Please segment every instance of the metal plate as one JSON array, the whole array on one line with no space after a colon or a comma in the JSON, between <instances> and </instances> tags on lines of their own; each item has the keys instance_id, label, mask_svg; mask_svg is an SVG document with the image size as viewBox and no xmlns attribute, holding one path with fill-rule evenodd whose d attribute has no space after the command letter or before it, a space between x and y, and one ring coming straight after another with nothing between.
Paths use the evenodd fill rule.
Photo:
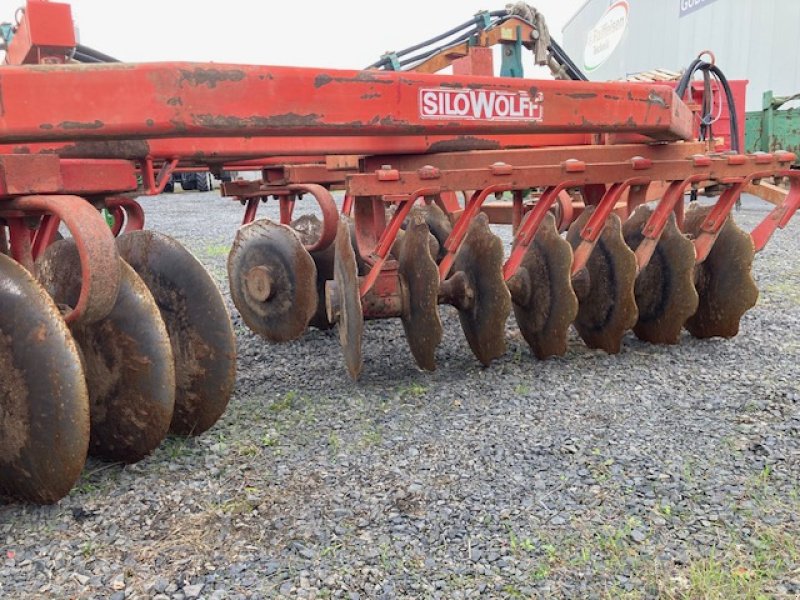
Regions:
<instances>
[{"instance_id":1,"label":"metal plate","mask_svg":"<svg viewBox=\"0 0 800 600\"><path fill-rule=\"evenodd\" d=\"M56 305L37 281L22 267L7 256L0 254L0 390L0 493L17 499L40 503L53 503L65 496L79 478L86 458L89 440L89 399L78 349Z\"/></svg>"},{"instance_id":2,"label":"metal plate","mask_svg":"<svg viewBox=\"0 0 800 600\"><path fill-rule=\"evenodd\" d=\"M121 256L131 265L147 286L156 301L170 338L175 365L176 390L175 408L170 428L172 433L197 435L211 427L224 412L234 388L236 369L235 341L231 323L224 301L213 280L196 258L177 241L164 235L150 231L136 231L121 235L117 241Z\"/></svg>"},{"instance_id":3,"label":"metal plate","mask_svg":"<svg viewBox=\"0 0 800 600\"><path fill-rule=\"evenodd\" d=\"M631 329L637 321L638 315L634 292L636 273L636 257L623 240L619 216L612 213L586 265L589 283L578 288L579 309L575 322L576 329L589 348L601 349L613 355L620 351L622 338L627 330ZM566 239L575 249L580 241L580 233L595 210L589 206L570 227Z\"/></svg>"},{"instance_id":4,"label":"metal plate","mask_svg":"<svg viewBox=\"0 0 800 600\"><path fill-rule=\"evenodd\" d=\"M511 293L516 320L522 334L535 356L539 359L563 355L567 349L568 329L578 313L578 300L571 285L572 247L557 232L555 216L548 212L527 250L517 271L508 282Z\"/></svg>"},{"instance_id":5,"label":"metal plate","mask_svg":"<svg viewBox=\"0 0 800 600\"><path fill-rule=\"evenodd\" d=\"M752 239L748 233L739 228L729 215L705 261L696 267L695 283L699 297L697 312L685 322L687 330L694 336L699 338L720 337L730 338L738 334L741 316L756 304L758 297L758 290L751 274L755 251ZM687 235L696 236L703 221L711 210L711 206L699 207L692 206L686 213L685 228Z\"/></svg>"},{"instance_id":6,"label":"metal plate","mask_svg":"<svg viewBox=\"0 0 800 600\"><path fill-rule=\"evenodd\" d=\"M311 319L316 314L318 299L316 289L317 272L314 262L297 235L289 227L262 219L239 228L228 258L228 275L232 300L249 328L271 342L287 342L298 338L304 333Z\"/></svg>"},{"instance_id":7,"label":"metal plate","mask_svg":"<svg viewBox=\"0 0 800 600\"><path fill-rule=\"evenodd\" d=\"M89 452L106 459L130 463L140 460L152 452L167 435L173 414L175 399L175 371L169 336L154 299L144 283L132 268L121 260L121 280L116 302L108 316L99 322L83 325L73 325L72 332L82 354L90 401L91 432ZM58 304L72 306L77 300L80 284L80 261L76 245L71 239L53 243L36 262L39 279Z\"/></svg>"},{"instance_id":8,"label":"metal plate","mask_svg":"<svg viewBox=\"0 0 800 600\"><path fill-rule=\"evenodd\" d=\"M343 351L347 370L352 380L357 380L363 367L362 344L364 321L359 290L358 270L355 253L351 241L351 233L347 218L342 217L339 223L335 245L334 275L333 286L328 285L326 289L326 306L329 319L337 322L339 337Z\"/></svg>"},{"instance_id":9,"label":"metal plate","mask_svg":"<svg viewBox=\"0 0 800 600\"><path fill-rule=\"evenodd\" d=\"M503 261L503 246L501 240L489 230L488 216L481 212L469 225L469 229L453 263L451 279L463 277L468 297L456 303L462 327L471 349L480 362L487 366L495 359L503 355L506 351L505 332L505 325L511 310L511 297L502 275Z\"/></svg>"},{"instance_id":10,"label":"metal plate","mask_svg":"<svg viewBox=\"0 0 800 600\"><path fill-rule=\"evenodd\" d=\"M404 293L403 311L401 317L408 343L416 362L420 368L430 371L435 370L435 351L442 339L443 330L438 311L439 276L437 267L430 250L430 233L423 214L419 212L413 212L399 251L399 273Z\"/></svg>"},{"instance_id":11,"label":"metal plate","mask_svg":"<svg viewBox=\"0 0 800 600\"><path fill-rule=\"evenodd\" d=\"M639 339L653 343L672 344L678 343L685 321L696 312L698 305L698 295L694 285L695 253L693 243L678 230L674 213L669 218L650 261L636 278L635 293L639 319L633 329ZM635 252L643 239L642 230L653 212L650 207L643 205L623 224L623 236L628 246Z\"/></svg>"}]
</instances>

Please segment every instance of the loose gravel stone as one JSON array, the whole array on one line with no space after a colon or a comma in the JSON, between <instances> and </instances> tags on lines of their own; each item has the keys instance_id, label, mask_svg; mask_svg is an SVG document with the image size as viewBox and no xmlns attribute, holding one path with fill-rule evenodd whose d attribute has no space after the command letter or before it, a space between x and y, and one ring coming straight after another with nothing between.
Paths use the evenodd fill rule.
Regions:
<instances>
[{"instance_id":1,"label":"loose gravel stone","mask_svg":"<svg viewBox=\"0 0 800 600\"><path fill-rule=\"evenodd\" d=\"M743 318L740 335L730 340L696 340L685 334L677 346L651 346L628 334L618 356L590 350L572 333L566 357L539 362L532 359L512 317L507 326L508 353L486 369L470 353L453 308L440 307L445 332L435 373L422 373L413 364L399 319L365 323L363 377L355 385L343 369L336 331L311 330L294 343L271 345L251 333L231 307L239 355L236 392L225 415L211 430L196 438L169 437L153 455L134 465L123 466L90 459L80 482L69 496L53 507L0 504L0 598L151 597L158 599L337 598L615 597L636 591L692 598L688 574L692 567L731 557L730 569L744 567L757 555L783 560L784 568L749 573L765 597L791 597L800 593L796 547L800 538L800 398L799 381L800 321L800 221L794 221L755 259L754 272L761 294L758 305ZM181 193L142 200L150 226L185 243L216 279L229 306L225 257L242 214L241 205L213 194ZM747 200L735 220L751 229L765 212ZM277 218L277 207L266 203L259 214ZM508 228L496 228L509 247Z\"/></svg>"}]
</instances>

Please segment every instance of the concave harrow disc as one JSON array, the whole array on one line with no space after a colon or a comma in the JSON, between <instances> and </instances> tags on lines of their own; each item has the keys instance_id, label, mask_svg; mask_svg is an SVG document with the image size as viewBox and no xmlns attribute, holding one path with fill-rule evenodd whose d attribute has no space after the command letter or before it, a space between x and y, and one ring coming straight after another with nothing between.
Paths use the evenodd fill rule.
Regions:
<instances>
[{"instance_id":1,"label":"concave harrow disc","mask_svg":"<svg viewBox=\"0 0 800 600\"><path fill-rule=\"evenodd\" d=\"M155 301L142 280L131 267L121 261L121 282L116 302L110 314L97 323L72 327L72 333L81 350L90 399L91 434L89 452L103 458L130 463L140 460L153 451L167 435L173 414L175 398L175 372L169 337ZM74 306L79 296L81 281L81 268L77 247L72 239L53 243L36 262L38 278L59 305Z\"/></svg>"},{"instance_id":2,"label":"concave harrow disc","mask_svg":"<svg viewBox=\"0 0 800 600\"><path fill-rule=\"evenodd\" d=\"M0 492L18 499L39 503L53 503L66 495L78 479L84 465L89 442L89 399L78 349L57 307L42 287L25 269L8 257L0 254L0 388Z\"/></svg>"},{"instance_id":3,"label":"concave harrow disc","mask_svg":"<svg viewBox=\"0 0 800 600\"><path fill-rule=\"evenodd\" d=\"M614 354L620 352L622 336L637 322L638 315L634 292L636 273L636 262L634 254L626 244L622 236L620 218L612 213L586 264L589 285L582 282L577 286L579 306L575 327L587 346ZM575 249L581 241L580 234L594 211L594 207L588 207L570 227L566 239Z\"/></svg>"},{"instance_id":4,"label":"concave harrow disc","mask_svg":"<svg viewBox=\"0 0 800 600\"><path fill-rule=\"evenodd\" d=\"M333 279L333 268L335 252L334 243L323 250L309 253L316 268L317 307L315 312L310 320L309 325L323 330L332 328L334 324L328 320L325 305L325 285L326 281ZM318 241L322 232L322 223L315 215L303 215L291 223L290 227L297 233L303 246L310 246Z\"/></svg>"},{"instance_id":5,"label":"concave harrow disc","mask_svg":"<svg viewBox=\"0 0 800 600\"><path fill-rule=\"evenodd\" d=\"M461 325L471 349L480 362L486 366L506 352L505 324L511 310L511 297L502 275L503 261L503 248L501 240L490 231L487 215L481 213L471 221L466 236L455 258L451 271L452 275L442 285L444 298L458 309Z\"/></svg>"},{"instance_id":6,"label":"concave harrow disc","mask_svg":"<svg viewBox=\"0 0 800 600\"><path fill-rule=\"evenodd\" d=\"M155 299L170 338L175 365L176 392L174 413L170 428L172 433L197 435L211 427L219 418L226 408L235 383L236 359L235 341L230 319L222 296L208 273L192 254L176 241L167 236L150 231L134 231L120 236L117 241L121 256L141 277Z\"/></svg>"},{"instance_id":7,"label":"concave harrow disc","mask_svg":"<svg viewBox=\"0 0 800 600\"><path fill-rule=\"evenodd\" d=\"M314 261L297 236L289 227L262 219L239 228L228 258L228 274L232 300L248 327L271 342L286 342L301 337L317 310L316 271Z\"/></svg>"},{"instance_id":8,"label":"concave harrow disc","mask_svg":"<svg viewBox=\"0 0 800 600\"><path fill-rule=\"evenodd\" d=\"M515 316L521 332L537 359L563 355L567 349L568 329L578 313L578 301L571 284L572 248L558 233L555 218L552 213L548 213L527 250L517 271L508 282L512 297Z\"/></svg>"},{"instance_id":9,"label":"concave harrow disc","mask_svg":"<svg viewBox=\"0 0 800 600\"><path fill-rule=\"evenodd\" d=\"M430 250L430 234L423 215L417 212L412 215L399 249L399 273L404 290L403 311L401 317L405 332L412 354L420 368L431 371L435 370L435 351L442 338L443 330L438 311L439 276L437 267Z\"/></svg>"},{"instance_id":10,"label":"concave harrow disc","mask_svg":"<svg viewBox=\"0 0 800 600\"><path fill-rule=\"evenodd\" d=\"M752 277L751 270L755 252L752 239L748 233L740 229L729 215L705 261L696 267L695 283L699 297L699 304L696 312L686 323L687 330L694 336L699 338L720 337L730 338L738 334L740 320L744 313L755 305L758 298L758 290ZM712 207L693 207L687 211L685 222L685 232L694 238L699 234L701 225Z\"/></svg>"},{"instance_id":11,"label":"concave harrow disc","mask_svg":"<svg viewBox=\"0 0 800 600\"><path fill-rule=\"evenodd\" d=\"M693 243L679 231L674 213L669 218L650 261L637 277L635 288L635 295L639 316L633 331L641 339L652 343L677 344L686 320L696 312L698 305L698 295L694 285L695 255ZM635 251L644 239L642 230L652 213L652 209L643 205L623 224L623 235L628 246Z\"/></svg>"},{"instance_id":12,"label":"concave harrow disc","mask_svg":"<svg viewBox=\"0 0 800 600\"><path fill-rule=\"evenodd\" d=\"M346 367L352 379L357 380L363 367L362 346L364 323L359 287L358 269L351 239L350 228L345 217L341 217L335 241L335 252L333 285L329 282L326 287L326 307L329 321L337 323L340 342L343 349Z\"/></svg>"}]
</instances>

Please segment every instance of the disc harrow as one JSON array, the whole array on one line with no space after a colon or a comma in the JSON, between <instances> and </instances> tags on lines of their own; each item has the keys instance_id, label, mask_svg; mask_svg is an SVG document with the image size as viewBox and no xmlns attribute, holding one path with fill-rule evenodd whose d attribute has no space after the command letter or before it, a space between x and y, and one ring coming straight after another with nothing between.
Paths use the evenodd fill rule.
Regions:
<instances>
[{"instance_id":1,"label":"disc harrow","mask_svg":"<svg viewBox=\"0 0 800 600\"><path fill-rule=\"evenodd\" d=\"M790 169L796 155L785 152L746 154L716 149L713 138L693 142L698 119L673 88L658 83L589 82L555 43L537 49L537 26L508 10L481 14L479 36L408 58L391 53L364 71L193 63L73 65L74 61L104 62L108 57L77 45L68 5L27 0L0 74L0 493L45 504L65 496L79 477L88 453L128 464L153 452L167 434L196 435L208 430L225 413L235 382L235 341L226 303L206 269L176 240L145 228L145 214L135 196L161 194L176 172L260 170L260 180L223 183L223 194L241 202L245 211L227 260L231 301L247 326L270 343L296 341L310 328L336 328L348 376L358 380L364 367L362 344L367 320L400 319L414 364L432 372L444 331L439 305L453 306L475 361L486 368L505 354L510 314L537 360L568 354L572 327L587 347L613 354L623 351L629 330L646 342L675 345L686 331L698 338L733 336L758 295L751 273L754 256L800 209L800 171ZM731 211L746 186L767 178L788 182L788 193L751 233L735 225ZM510 54L527 48L556 68L557 80L492 79L490 43L502 43ZM701 190L720 194L710 205L686 207L685 193ZM268 200L279 203L278 219L258 218L259 207ZM718 67L696 60L687 74L710 68L724 82ZM435 74L458 57L460 62L447 79ZM498 226L511 226L509 248L496 233ZM294 214L309 196L316 205L304 214ZM25 34L34 29L56 36L50 41Z\"/></svg>"}]
</instances>

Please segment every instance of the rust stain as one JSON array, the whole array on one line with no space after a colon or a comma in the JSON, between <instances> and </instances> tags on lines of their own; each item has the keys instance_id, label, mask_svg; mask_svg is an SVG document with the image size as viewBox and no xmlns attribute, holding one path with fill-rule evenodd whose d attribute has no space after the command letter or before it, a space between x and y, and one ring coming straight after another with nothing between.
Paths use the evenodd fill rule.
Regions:
<instances>
[{"instance_id":1,"label":"rust stain","mask_svg":"<svg viewBox=\"0 0 800 600\"><path fill-rule=\"evenodd\" d=\"M428 150L431 152L446 152L457 151L480 150L489 150L500 149L500 144L498 141L485 139L469 136L462 136L454 140L445 140L433 143Z\"/></svg>"},{"instance_id":2,"label":"rust stain","mask_svg":"<svg viewBox=\"0 0 800 600\"><path fill-rule=\"evenodd\" d=\"M58 155L67 158L79 158L83 157L98 158L142 158L146 156L150 153L149 143L144 140L122 140L118 141L83 141L64 146L57 150Z\"/></svg>"},{"instance_id":3,"label":"rust stain","mask_svg":"<svg viewBox=\"0 0 800 600\"><path fill-rule=\"evenodd\" d=\"M574 99L592 99L596 98L598 94L589 92L584 93L572 93L564 94L568 97Z\"/></svg>"},{"instance_id":4,"label":"rust stain","mask_svg":"<svg viewBox=\"0 0 800 600\"><path fill-rule=\"evenodd\" d=\"M381 97L381 94L377 93L366 93L359 97L363 100L367 100Z\"/></svg>"},{"instance_id":5,"label":"rust stain","mask_svg":"<svg viewBox=\"0 0 800 600\"><path fill-rule=\"evenodd\" d=\"M314 80L314 87L317 89L334 82L339 83L368 83L387 84L391 85L393 81L381 78L375 74L367 71L363 71L358 73L355 77L334 77L324 73L316 76Z\"/></svg>"},{"instance_id":6,"label":"rust stain","mask_svg":"<svg viewBox=\"0 0 800 600\"><path fill-rule=\"evenodd\" d=\"M149 127L153 127L154 125L155 124L153 119L147 119L146 121L146 125Z\"/></svg>"},{"instance_id":7,"label":"rust stain","mask_svg":"<svg viewBox=\"0 0 800 600\"><path fill-rule=\"evenodd\" d=\"M45 130L51 130L54 128L52 124L46 123L40 125L40 129Z\"/></svg>"},{"instance_id":8,"label":"rust stain","mask_svg":"<svg viewBox=\"0 0 800 600\"><path fill-rule=\"evenodd\" d=\"M176 96L175 97L171 97L167 100L167 104L170 106L178 106L183 105L182 97Z\"/></svg>"},{"instance_id":9,"label":"rust stain","mask_svg":"<svg viewBox=\"0 0 800 600\"><path fill-rule=\"evenodd\" d=\"M206 86L211 89L215 88L219 82L235 82L242 81L245 77L245 72L239 69L231 70L227 70L211 68L196 68L191 70L180 69L181 76L180 81L185 81L195 87Z\"/></svg>"},{"instance_id":10,"label":"rust stain","mask_svg":"<svg viewBox=\"0 0 800 600\"><path fill-rule=\"evenodd\" d=\"M320 119L321 115L313 113L305 115L293 113L280 114L282 115L264 116L253 116L244 118L233 116L204 114L192 115L193 123L204 128L215 129L240 129L257 128L261 129L276 128L286 128L290 129L317 126L321 125Z\"/></svg>"},{"instance_id":11,"label":"rust stain","mask_svg":"<svg viewBox=\"0 0 800 600\"><path fill-rule=\"evenodd\" d=\"M92 122L68 121L64 121L57 126L61 129L70 130L93 130L100 129L105 125L101 120L96 120Z\"/></svg>"}]
</instances>

